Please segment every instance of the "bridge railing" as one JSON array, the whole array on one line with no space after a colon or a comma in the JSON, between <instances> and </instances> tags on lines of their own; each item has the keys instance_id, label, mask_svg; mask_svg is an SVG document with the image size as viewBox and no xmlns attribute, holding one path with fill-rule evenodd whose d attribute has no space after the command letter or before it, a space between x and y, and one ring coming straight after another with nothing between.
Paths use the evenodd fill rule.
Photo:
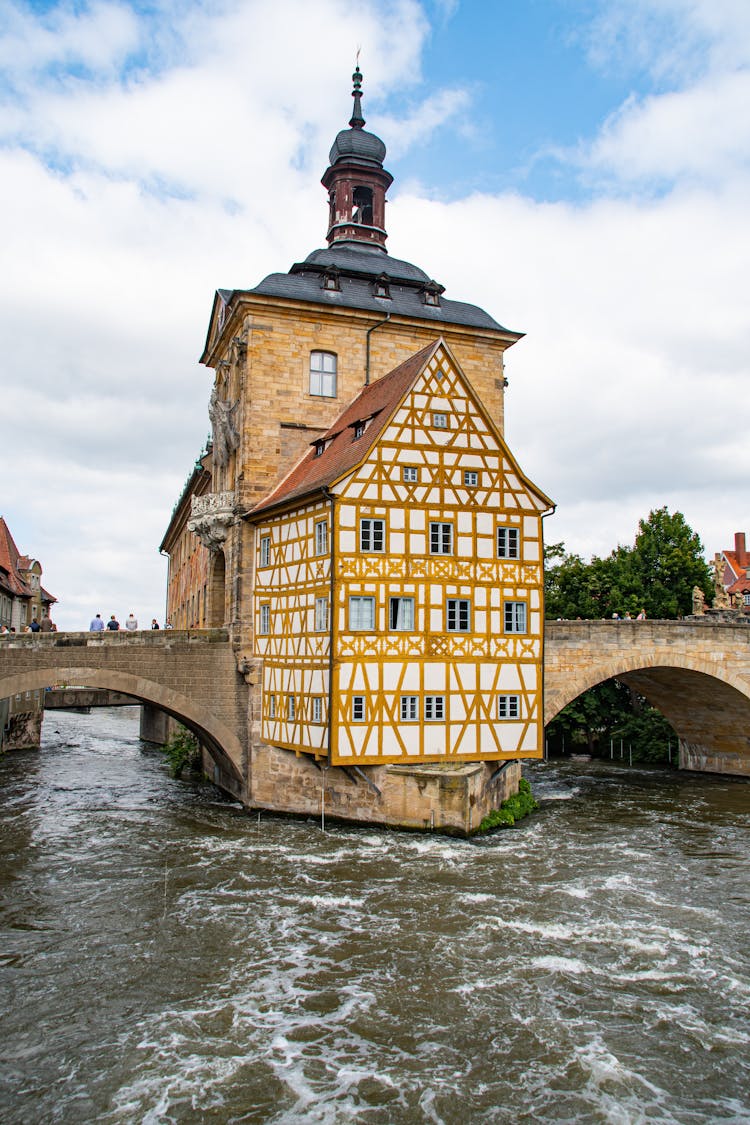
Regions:
<instances>
[{"instance_id":1,"label":"bridge railing","mask_svg":"<svg viewBox=\"0 0 750 1125\"><path fill-rule=\"evenodd\" d=\"M228 629L209 629L113 631L107 630L100 632L49 632L0 634L0 651L10 648L17 649L41 649L71 647L111 647L135 645L162 648L179 644L202 644L225 643L230 639Z\"/></svg>"}]
</instances>

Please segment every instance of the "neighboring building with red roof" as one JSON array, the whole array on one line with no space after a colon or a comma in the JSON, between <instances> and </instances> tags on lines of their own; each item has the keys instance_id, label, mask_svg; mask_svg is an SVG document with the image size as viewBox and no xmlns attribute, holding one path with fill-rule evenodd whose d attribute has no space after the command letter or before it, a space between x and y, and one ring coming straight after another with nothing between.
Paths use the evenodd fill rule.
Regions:
<instances>
[{"instance_id":1,"label":"neighboring building with red roof","mask_svg":"<svg viewBox=\"0 0 750 1125\"><path fill-rule=\"evenodd\" d=\"M34 620L39 621L57 600L41 585L42 567L38 560L20 554L4 517L0 516L0 625L21 632Z\"/></svg>"},{"instance_id":2,"label":"neighboring building with red roof","mask_svg":"<svg viewBox=\"0 0 750 1125\"><path fill-rule=\"evenodd\" d=\"M724 563L723 585L732 602L738 594L742 595L743 604L746 612L750 613L750 556L746 547L746 537L744 532L736 532L734 536L734 550L727 549L721 552Z\"/></svg>"}]
</instances>

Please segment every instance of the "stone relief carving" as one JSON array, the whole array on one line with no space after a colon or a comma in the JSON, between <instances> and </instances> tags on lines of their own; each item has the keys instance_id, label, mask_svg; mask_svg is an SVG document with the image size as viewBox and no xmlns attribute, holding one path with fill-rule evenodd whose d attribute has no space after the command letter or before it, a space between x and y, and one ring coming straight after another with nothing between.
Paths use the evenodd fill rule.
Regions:
<instances>
[{"instance_id":1,"label":"stone relief carving","mask_svg":"<svg viewBox=\"0 0 750 1125\"><path fill-rule=\"evenodd\" d=\"M215 552L223 548L230 528L236 519L234 492L223 492L221 493L212 493L192 498L191 513L187 526L189 530L197 535L204 546L211 552Z\"/></svg>"},{"instance_id":2,"label":"stone relief carving","mask_svg":"<svg viewBox=\"0 0 750 1125\"><path fill-rule=\"evenodd\" d=\"M220 468L225 467L228 463L230 454L239 446L239 435L235 422L235 417L239 404L238 400L232 404L220 398L215 386L211 394L209 404L209 416L212 424L213 454L214 465Z\"/></svg>"}]
</instances>

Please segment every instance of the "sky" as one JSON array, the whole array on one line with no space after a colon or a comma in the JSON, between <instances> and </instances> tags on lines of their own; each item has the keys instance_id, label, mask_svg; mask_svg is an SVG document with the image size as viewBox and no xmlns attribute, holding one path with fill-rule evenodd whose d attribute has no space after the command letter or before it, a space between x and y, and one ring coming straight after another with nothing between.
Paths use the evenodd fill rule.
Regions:
<instances>
[{"instance_id":1,"label":"sky","mask_svg":"<svg viewBox=\"0 0 750 1125\"><path fill-rule=\"evenodd\" d=\"M750 4L745 0L262 0L30 3L0 0L0 321L3 435L1 510L21 552L41 560L59 628L84 629L95 612L164 621L167 564L158 549L178 497L209 432L207 408L213 373L199 365L215 288L250 288L325 244L327 200L320 182L331 143L351 114L351 72L359 49L367 127L385 140L393 181L387 211L389 253L418 265L446 287L446 296L480 305L504 326L526 334L507 354L506 439L526 474L558 504L544 535L586 558L633 542L640 520L658 506L681 511L711 556L749 528L747 483L750 473Z\"/></svg>"}]
</instances>

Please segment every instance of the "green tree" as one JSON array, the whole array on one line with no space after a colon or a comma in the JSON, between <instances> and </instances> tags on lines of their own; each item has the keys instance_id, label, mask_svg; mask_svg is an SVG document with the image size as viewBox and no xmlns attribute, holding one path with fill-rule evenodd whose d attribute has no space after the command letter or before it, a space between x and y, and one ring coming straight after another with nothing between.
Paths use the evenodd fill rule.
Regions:
<instances>
[{"instance_id":1,"label":"green tree","mask_svg":"<svg viewBox=\"0 0 750 1125\"><path fill-rule=\"evenodd\" d=\"M712 593L711 574L703 556L703 546L699 537L688 525L680 512L670 513L666 507L651 511L647 520L641 520L633 549L631 563L635 582L648 617L674 618L692 613L692 593L695 586L699 587L708 599Z\"/></svg>"}]
</instances>

